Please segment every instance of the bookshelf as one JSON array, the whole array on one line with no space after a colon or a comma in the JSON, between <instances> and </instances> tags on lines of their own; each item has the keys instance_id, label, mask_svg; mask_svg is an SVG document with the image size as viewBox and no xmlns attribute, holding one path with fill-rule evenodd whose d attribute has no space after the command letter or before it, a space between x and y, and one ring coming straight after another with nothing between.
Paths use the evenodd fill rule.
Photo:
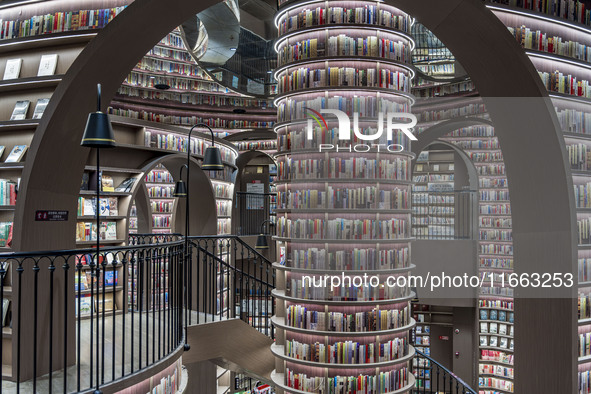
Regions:
<instances>
[{"instance_id":1,"label":"bookshelf","mask_svg":"<svg viewBox=\"0 0 591 394\"><path fill-rule=\"evenodd\" d=\"M454 236L455 221L454 172L454 152L450 149L436 149L432 147L420 153L414 166L413 175L413 195L412 208L413 212L412 235L421 238L449 238Z\"/></svg>"},{"instance_id":2,"label":"bookshelf","mask_svg":"<svg viewBox=\"0 0 591 394\"><path fill-rule=\"evenodd\" d=\"M235 93L217 83L200 67L185 47L178 28L166 36L140 60L123 82L116 96L110 104L109 114L170 124L190 126L202 122L213 128L216 135L222 137L253 128L271 127L276 117L272 102L265 99L257 99ZM168 85L169 89L160 91L156 86L160 84ZM247 109L246 113L236 113L237 109Z\"/></svg>"},{"instance_id":3,"label":"bookshelf","mask_svg":"<svg viewBox=\"0 0 591 394\"><path fill-rule=\"evenodd\" d=\"M305 278L344 273L349 278L366 271L383 280L388 275L404 275L415 267L410 262L410 245L411 155L409 141L401 132L395 131L391 142L384 136L374 143L399 143L404 149L399 152L328 152L319 150L320 144L346 145L364 142L356 136L350 141L338 141L336 118L326 114L326 126L313 125L312 139L307 138L307 108L317 111L330 108L359 114L359 127L365 135L374 133L379 113L387 111L408 112L414 100L410 93L410 81L414 74L410 67L410 51L415 44L410 36L410 18L400 10L380 2L313 2L291 2L280 8L275 21L279 31L277 45L279 68L275 71L280 93L275 100L277 111L277 174L275 182L277 193L277 212L276 239L278 246L276 313L272 320L277 330L276 343L271 349L277 358L272 378L281 392L317 392L320 385L327 393L352 382L361 387L374 387L375 392L408 392L414 384L414 376L409 372L413 349L410 340L410 329L414 326L409 301L412 296L409 288L385 288L373 289L338 286L331 290L311 285ZM342 358L340 351L354 348L349 358ZM379 347L393 350L386 353L378 351Z\"/></svg>"}]
</instances>

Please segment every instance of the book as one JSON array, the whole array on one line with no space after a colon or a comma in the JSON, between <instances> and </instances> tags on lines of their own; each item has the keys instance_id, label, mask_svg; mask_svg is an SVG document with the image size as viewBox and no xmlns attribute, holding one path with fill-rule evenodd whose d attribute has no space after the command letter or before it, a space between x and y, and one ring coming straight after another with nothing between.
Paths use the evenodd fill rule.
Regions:
<instances>
[{"instance_id":1,"label":"book","mask_svg":"<svg viewBox=\"0 0 591 394\"><path fill-rule=\"evenodd\" d=\"M113 178L109 175L101 174L101 187L103 192L114 192L115 190L113 184Z\"/></svg>"},{"instance_id":2,"label":"book","mask_svg":"<svg viewBox=\"0 0 591 394\"><path fill-rule=\"evenodd\" d=\"M127 178L120 183L115 189L114 191L119 192L130 192L133 185L136 179L137 178L129 177L131 178Z\"/></svg>"},{"instance_id":3,"label":"book","mask_svg":"<svg viewBox=\"0 0 591 394\"><path fill-rule=\"evenodd\" d=\"M430 333L430 326L424 326L424 332L426 333Z\"/></svg>"},{"instance_id":4,"label":"book","mask_svg":"<svg viewBox=\"0 0 591 394\"><path fill-rule=\"evenodd\" d=\"M501 337L499 341L499 347L504 348L506 349L508 346L508 339L505 337Z\"/></svg>"},{"instance_id":5,"label":"book","mask_svg":"<svg viewBox=\"0 0 591 394\"><path fill-rule=\"evenodd\" d=\"M498 314L498 320L501 321L506 321L507 315L505 311L499 311Z\"/></svg>"},{"instance_id":6,"label":"book","mask_svg":"<svg viewBox=\"0 0 591 394\"><path fill-rule=\"evenodd\" d=\"M81 290L85 290L89 289L86 275L83 273L79 274L81 275L76 274L75 276L74 274L75 286L75 291Z\"/></svg>"},{"instance_id":7,"label":"book","mask_svg":"<svg viewBox=\"0 0 591 394\"><path fill-rule=\"evenodd\" d=\"M488 320L488 310L481 309L480 312L480 319L483 320Z\"/></svg>"},{"instance_id":8,"label":"book","mask_svg":"<svg viewBox=\"0 0 591 394\"><path fill-rule=\"evenodd\" d=\"M13 110L10 120L25 120L30 105L30 101L28 100L21 100L17 101Z\"/></svg>"},{"instance_id":9,"label":"book","mask_svg":"<svg viewBox=\"0 0 591 394\"><path fill-rule=\"evenodd\" d=\"M490 320L497 320L497 310L493 310L495 309L491 310L490 311Z\"/></svg>"},{"instance_id":10,"label":"book","mask_svg":"<svg viewBox=\"0 0 591 394\"><path fill-rule=\"evenodd\" d=\"M28 147L25 145L16 145L12 150L7 158L6 157L5 163L13 163L20 162L20 161L24 155Z\"/></svg>"},{"instance_id":11,"label":"book","mask_svg":"<svg viewBox=\"0 0 591 394\"><path fill-rule=\"evenodd\" d=\"M480 346L488 346L488 337L486 336L480 336Z\"/></svg>"},{"instance_id":12,"label":"book","mask_svg":"<svg viewBox=\"0 0 591 394\"><path fill-rule=\"evenodd\" d=\"M3 79L4 80L16 79L19 78L20 72L21 70L22 60L23 59L20 58L16 59L8 59L7 61Z\"/></svg>"},{"instance_id":13,"label":"book","mask_svg":"<svg viewBox=\"0 0 591 394\"><path fill-rule=\"evenodd\" d=\"M507 325L505 324L499 324L499 334L503 335L507 335Z\"/></svg>"},{"instance_id":14,"label":"book","mask_svg":"<svg viewBox=\"0 0 591 394\"><path fill-rule=\"evenodd\" d=\"M78 316L78 310L80 316L86 315L91 313L91 308L92 306L90 294L85 296L82 296L78 298L76 298L76 302L75 309L76 316Z\"/></svg>"},{"instance_id":15,"label":"book","mask_svg":"<svg viewBox=\"0 0 591 394\"><path fill-rule=\"evenodd\" d=\"M46 98L42 99L38 99L37 103L34 110L34 115L33 113L32 119L41 119L42 116L48 104L50 99L49 98Z\"/></svg>"},{"instance_id":16,"label":"book","mask_svg":"<svg viewBox=\"0 0 591 394\"><path fill-rule=\"evenodd\" d=\"M105 282L105 286L117 286L118 272L115 270L109 270L104 272Z\"/></svg>"},{"instance_id":17,"label":"book","mask_svg":"<svg viewBox=\"0 0 591 394\"><path fill-rule=\"evenodd\" d=\"M80 189L81 190L89 190L89 178L90 176L88 172L84 172L82 178Z\"/></svg>"},{"instance_id":18,"label":"book","mask_svg":"<svg viewBox=\"0 0 591 394\"><path fill-rule=\"evenodd\" d=\"M57 54L48 54L46 55L42 55L39 66L37 76L47 76L54 75L56 68L58 56Z\"/></svg>"},{"instance_id":19,"label":"book","mask_svg":"<svg viewBox=\"0 0 591 394\"><path fill-rule=\"evenodd\" d=\"M113 298L113 293L106 293L104 298L105 298L103 303L103 294L101 294L97 297L98 299L96 303L95 301L95 311L98 312L102 312L103 310L103 305L105 311L111 311L116 310L115 304Z\"/></svg>"},{"instance_id":20,"label":"book","mask_svg":"<svg viewBox=\"0 0 591 394\"><path fill-rule=\"evenodd\" d=\"M489 332L492 334L497 334L498 332L498 328L497 323L490 323L489 328Z\"/></svg>"},{"instance_id":21,"label":"book","mask_svg":"<svg viewBox=\"0 0 591 394\"><path fill-rule=\"evenodd\" d=\"M494 336L491 336L489 341L489 345L492 347L497 347L498 343L498 337Z\"/></svg>"},{"instance_id":22,"label":"book","mask_svg":"<svg viewBox=\"0 0 591 394\"><path fill-rule=\"evenodd\" d=\"M488 324L484 322L481 322L480 325L480 332L483 333L488 333Z\"/></svg>"}]
</instances>

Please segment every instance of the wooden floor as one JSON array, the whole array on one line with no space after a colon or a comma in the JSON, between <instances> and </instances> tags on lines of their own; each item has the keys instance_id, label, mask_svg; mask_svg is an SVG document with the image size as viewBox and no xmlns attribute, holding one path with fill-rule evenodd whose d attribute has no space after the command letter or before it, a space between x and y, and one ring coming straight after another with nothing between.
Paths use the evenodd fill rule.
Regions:
<instances>
[{"instance_id":1,"label":"wooden floor","mask_svg":"<svg viewBox=\"0 0 591 394\"><path fill-rule=\"evenodd\" d=\"M133 313L133 336L131 329L132 317L131 313L124 315L117 315L115 319L115 334L113 338L113 316L106 316L105 322L104 359L102 357L102 335L103 331L102 324L98 326L101 338L99 345L100 355L98 373L102 383L121 378L123 372L127 375L138 370L164 357L168 350L168 344L163 340L158 344L158 338L164 338L165 323L163 317L160 326L157 312L154 326L152 322L152 313L137 313ZM92 329L90 319L81 320L80 351L79 355L80 363L80 368L76 365L67 368L66 385L68 393L87 390L91 388L96 388L97 380L96 323L95 319ZM64 393L64 370L52 373L52 393ZM50 393L49 384L49 374L36 379L36 393L43 394ZM212 321L213 317L202 313L192 312L191 317L192 324L196 324L198 317L201 324L206 321ZM3 380L2 387L2 393L17 393L17 383ZM20 393L33 394L34 381L20 383ZM93 336L92 357L92 370L91 367L91 345L90 341L91 331ZM123 335L123 316L125 320L125 335ZM146 330L146 317L150 327ZM141 345L140 342L140 318L141 320ZM153 336L154 328L157 335ZM125 356L121 357L124 349ZM125 339L125 348L122 347ZM220 320L216 315L215 320ZM165 337L168 338L168 330ZM78 384L78 373L80 377ZM113 376L113 366L115 371Z\"/></svg>"}]
</instances>

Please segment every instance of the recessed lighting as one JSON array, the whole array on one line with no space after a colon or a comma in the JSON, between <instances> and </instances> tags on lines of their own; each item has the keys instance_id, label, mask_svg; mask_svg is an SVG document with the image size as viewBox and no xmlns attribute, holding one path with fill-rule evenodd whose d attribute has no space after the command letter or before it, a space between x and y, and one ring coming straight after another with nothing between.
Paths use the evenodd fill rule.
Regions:
<instances>
[{"instance_id":1,"label":"recessed lighting","mask_svg":"<svg viewBox=\"0 0 591 394\"><path fill-rule=\"evenodd\" d=\"M269 74L272 74L273 72L274 71L270 70L266 72Z\"/></svg>"},{"instance_id":2,"label":"recessed lighting","mask_svg":"<svg viewBox=\"0 0 591 394\"><path fill-rule=\"evenodd\" d=\"M233 47L229 49L232 51L236 51L238 49L234 47Z\"/></svg>"}]
</instances>

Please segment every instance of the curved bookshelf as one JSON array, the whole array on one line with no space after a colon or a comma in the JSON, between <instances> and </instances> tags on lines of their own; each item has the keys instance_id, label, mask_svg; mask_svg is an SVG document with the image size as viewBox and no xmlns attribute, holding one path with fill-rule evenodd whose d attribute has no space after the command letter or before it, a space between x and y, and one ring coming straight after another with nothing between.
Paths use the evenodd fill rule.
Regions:
<instances>
[{"instance_id":1,"label":"curved bookshelf","mask_svg":"<svg viewBox=\"0 0 591 394\"><path fill-rule=\"evenodd\" d=\"M309 335L315 335L324 337L329 336L340 337L338 336L349 337L358 337L393 334L407 331L413 328L416 324L415 320L411 318L411 323L402 327L385 330L372 331L350 332L331 331L313 330L295 327L285 324L285 319L273 316L270 321L277 327L285 331L291 331Z\"/></svg>"}]
</instances>

